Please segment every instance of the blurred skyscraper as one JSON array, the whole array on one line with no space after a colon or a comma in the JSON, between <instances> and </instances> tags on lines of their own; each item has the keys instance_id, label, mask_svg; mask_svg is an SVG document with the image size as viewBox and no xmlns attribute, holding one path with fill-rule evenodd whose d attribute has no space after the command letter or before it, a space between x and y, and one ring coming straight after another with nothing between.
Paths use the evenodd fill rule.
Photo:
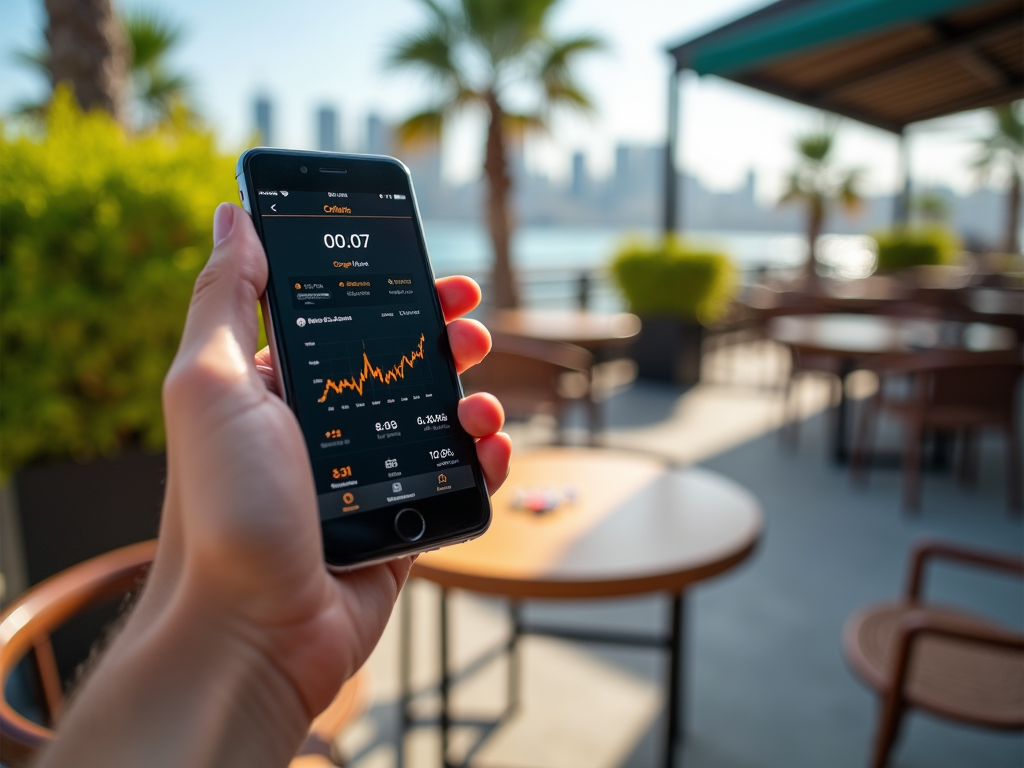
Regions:
<instances>
[{"instance_id":1,"label":"blurred skyscraper","mask_svg":"<svg viewBox=\"0 0 1024 768\"><path fill-rule=\"evenodd\" d=\"M615 149L614 172L614 183L618 194L625 194L629 191L630 161L631 149L629 145L623 144L618 144Z\"/></svg>"},{"instance_id":2,"label":"blurred skyscraper","mask_svg":"<svg viewBox=\"0 0 1024 768\"><path fill-rule=\"evenodd\" d=\"M336 152L340 150L340 143L338 125L338 113L333 107L323 106L317 111L317 148L322 151Z\"/></svg>"},{"instance_id":3,"label":"blurred skyscraper","mask_svg":"<svg viewBox=\"0 0 1024 768\"><path fill-rule=\"evenodd\" d=\"M578 151L573 153L572 159L571 182L571 194L575 197L580 197L584 195L587 190L588 185L588 181L585 157L582 152Z\"/></svg>"},{"instance_id":4,"label":"blurred skyscraper","mask_svg":"<svg viewBox=\"0 0 1024 768\"><path fill-rule=\"evenodd\" d=\"M260 96L256 98L254 107L256 132L258 133L258 141L260 145L267 146L272 146L273 142L272 119L272 105L270 99L265 96Z\"/></svg>"},{"instance_id":5,"label":"blurred skyscraper","mask_svg":"<svg viewBox=\"0 0 1024 768\"><path fill-rule=\"evenodd\" d=\"M378 114L370 114L367 119L366 152L370 154L387 155L392 154L392 129Z\"/></svg>"}]
</instances>

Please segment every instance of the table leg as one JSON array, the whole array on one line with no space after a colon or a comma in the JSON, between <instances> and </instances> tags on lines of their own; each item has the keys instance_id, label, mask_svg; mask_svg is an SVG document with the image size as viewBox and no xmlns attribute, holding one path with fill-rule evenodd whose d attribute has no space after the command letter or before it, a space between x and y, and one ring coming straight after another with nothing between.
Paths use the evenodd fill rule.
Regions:
<instances>
[{"instance_id":1,"label":"table leg","mask_svg":"<svg viewBox=\"0 0 1024 768\"><path fill-rule=\"evenodd\" d=\"M508 645L508 694L506 711L504 717L511 715L518 707L520 699L520 688L521 684L519 651L518 642L521 634L522 620L522 607L520 601L512 600L509 605L511 628L511 633Z\"/></svg>"},{"instance_id":2,"label":"table leg","mask_svg":"<svg viewBox=\"0 0 1024 768\"><path fill-rule=\"evenodd\" d=\"M450 721L450 695L449 652L448 599L448 590L441 588L440 593L440 609L439 613L440 629L440 712L441 762L444 768L450 768L448 756Z\"/></svg>"},{"instance_id":3,"label":"table leg","mask_svg":"<svg viewBox=\"0 0 1024 768\"><path fill-rule=\"evenodd\" d=\"M835 416L833 455L835 463L845 465L849 459L849 452L847 444L847 434L848 402L846 394L846 380L854 369L853 361L845 358L840 363L839 379L840 389L840 396Z\"/></svg>"},{"instance_id":4,"label":"table leg","mask_svg":"<svg viewBox=\"0 0 1024 768\"><path fill-rule=\"evenodd\" d=\"M667 700L665 758L665 768L672 768L676 765L675 756L677 746L681 747L685 732L685 677L684 673L686 636L685 629L685 593L680 593L672 596L671 605L670 649Z\"/></svg>"},{"instance_id":5,"label":"table leg","mask_svg":"<svg viewBox=\"0 0 1024 768\"><path fill-rule=\"evenodd\" d=\"M400 727L397 748L397 768L403 768L405 761L405 740L412 724L412 719L410 710L411 700L411 647L412 617L410 584L408 580L399 597L400 607Z\"/></svg>"}]
</instances>

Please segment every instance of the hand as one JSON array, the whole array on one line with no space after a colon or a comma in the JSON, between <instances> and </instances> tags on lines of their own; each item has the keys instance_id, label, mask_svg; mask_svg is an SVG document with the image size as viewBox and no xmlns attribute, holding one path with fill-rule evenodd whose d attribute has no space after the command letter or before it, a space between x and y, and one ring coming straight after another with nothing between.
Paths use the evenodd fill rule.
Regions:
<instances>
[{"instance_id":1,"label":"hand","mask_svg":"<svg viewBox=\"0 0 1024 768\"><path fill-rule=\"evenodd\" d=\"M344 681L362 665L381 635L412 561L407 557L336 576L324 567L316 493L303 437L293 412L267 385L273 381L267 350L256 354L257 329L255 304L267 285L266 258L248 215L235 205L222 204L214 219L215 248L196 284L180 348L163 387L168 449L168 480L158 551L145 592L114 650L161 645L153 636L177 637L177 654L193 654L192 668L183 663L179 678L194 667L200 675L207 655L240 660L248 705L247 738L259 740L277 736L273 746L253 747L261 765L273 753L293 754L312 718L328 704ZM507 475L512 443L501 431L504 413L495 398L481 394L465 398L459 405L459 421L477 440L477 451L490 491L496 490ZM459 317L478 305L480 289L466 277L437 281L453 352L460 372L483 359L491 340L481 324ZM91 715L78 718L100 722L103 704L93 701ZM94 677L120 662L103 660ZM261 733L270 719L282 734ZM147 671L153 662L135 661L136 666ZM221 707L236 706L224 693Z\"/></svg>"}]
</instances>

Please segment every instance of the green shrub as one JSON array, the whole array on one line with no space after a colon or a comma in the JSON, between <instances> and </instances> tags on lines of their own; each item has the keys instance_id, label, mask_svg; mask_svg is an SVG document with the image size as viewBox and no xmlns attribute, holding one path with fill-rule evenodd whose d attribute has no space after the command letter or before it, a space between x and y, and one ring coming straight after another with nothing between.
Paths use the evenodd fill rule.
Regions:
<instances>
[{"instance_id":1,"label":"green shrub","mask_svg":"<svg viewBox=\"0 0 1024 768\"><path fill-rule=\"evenodd\" d=\"M942 226L908 228L881 232L874 235L878 252L878 270L883 271L896 271L917 266L948 264L952 262L960 249L960 244L956 234Z\"/></svg>"},{"instance_id":2,"label":"green shrub","mask_svg":"<svg viewBox=\"0 0 1024 768\"><path fill-rule=\"evenodd\" d=\"M81 113L67 92L56 93L42 135L17 134L0 124L0 352L0 476L37 460L104 456L133 445L159 450L164 438L161 408L161 382L176 349L194 281L210 250L212 212L217 203L235 197L232 159L217 152L212 135L186 126L168 126L147 135L127 136L104 112Z\"/></svg>"},{"instance_id":3,"label":"green shrub","mask_svg":"<svg viewBox=\"0 0 1024 768\"><path fill-rule=\"evenodd\" d=\"M736 284L735 271L730 259L722 253L692 249L672 238L656 243L635 242L627 245L613 258L612 271L632 311L638 314L652 316L673 316L706 323L719 317L725 310L735 291Z\"/></svg>"}]
</instances>

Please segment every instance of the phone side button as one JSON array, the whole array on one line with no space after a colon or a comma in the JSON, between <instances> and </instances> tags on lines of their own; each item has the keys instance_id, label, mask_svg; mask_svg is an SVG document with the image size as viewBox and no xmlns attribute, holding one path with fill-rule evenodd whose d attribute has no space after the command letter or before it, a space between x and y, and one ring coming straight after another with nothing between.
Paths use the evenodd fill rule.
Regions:
<instances>
[{"instance_id":1,"label":"phone side button","mask_svg":"<svg viewBox=\"0 0 1024 768\"><path fill-rule=\"evenodd\" d=\"M394 523L395 529L399 536L406 541L413 542L419 540L425 534L425 521L421 514L416 510L412 508L405 508L397 512Z\"/></svg>"}]
</instances>

